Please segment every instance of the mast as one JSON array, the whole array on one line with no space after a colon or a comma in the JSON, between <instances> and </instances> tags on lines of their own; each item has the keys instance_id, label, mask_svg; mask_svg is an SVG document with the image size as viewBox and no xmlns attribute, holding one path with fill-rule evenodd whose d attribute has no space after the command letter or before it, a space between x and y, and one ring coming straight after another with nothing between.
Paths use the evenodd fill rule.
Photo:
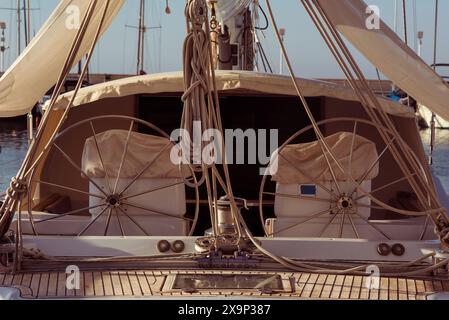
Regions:
<instances>
[{"instance_id":1,"label":"mast","mask_svg":"<svg viewBox=\"0 0 449 320\"><path fill-rule=\"evenodd\" d=\"M145 24L145 0L140 0L139 26L138 27L138 38L137 59L137 75L145 73L144 72L144 42L146 29Z\"/></svg>"},{"instance_id":2,"label":"mast","mask_svg":"<svg viewBox=\"0 0 449 320\"><path fill-rule=\"evenodd\" d=\"M284 64L283 66L284 61L284 57L283 52L281 47L280 52L280 75L283 75L284 71ZM281 40L283 43L285 42L286 30L285 28L280 28L279 32L281 36Z\"/></svg>"},{"instance_id":3,"label":"mast","mask_svg":"<svg viewBox=\"0 0 449 320\"><path fill-rule=\"evenodd\" d=\"M434 37L434 43L433 64L433 68L436 72L437 54L437 50L438 32L438 28L439 6L439 0L435 0L435 16ZM433 156L435 148L436 132L436 115L433 111L431 121L431 134L430 149L429 164L433 166Z\"/></svg>"},{"instance_id":4,"label":"mast","mask_svg":"<svg viewBox=\"0 0 449 320\"><path fill-rule=\"evenodd\" d=\"M0 67L0 71L1 73L5 72L5 52L8 48L6 45L6 36L5 38L6 23L4 22L0 22Z\"/></svg>"},{"instance_id":5,"label":"mast","mask_svg":"<svg viewBox=\"0 0 449 320\"><path fill-rule=\"evenodd\" d=\"M29 28L28 19L28 11L27 13L28 8L27 4L27 0L23 0L23 8L22 6L23 14L24 30L24 34L25 46L27 46L29 42L29 31L28 26Z\"/></svg>"},{"instance_id":6,"label":"mast","mask_svg":"<svg viewBox=\"0 0 449 320\"><path fill-rule=\"evenodd\" d=\"M408 36L407 19L406 2L406 0L402 0L403 14L403 22L404 34L404 38L405 44L409 45L408 44Z\"/></svg>"},{"instance_id":7,"label":"mast","mask_svg":"<svg viewBox=\"0 0 449 320\"><path fill-rule=\"evenodd\" d=\"M20 0L17 0L17 32L17 56L19 56L21 52L21 13L20 6L21 8Z\"/></svg>"}]
</instances>

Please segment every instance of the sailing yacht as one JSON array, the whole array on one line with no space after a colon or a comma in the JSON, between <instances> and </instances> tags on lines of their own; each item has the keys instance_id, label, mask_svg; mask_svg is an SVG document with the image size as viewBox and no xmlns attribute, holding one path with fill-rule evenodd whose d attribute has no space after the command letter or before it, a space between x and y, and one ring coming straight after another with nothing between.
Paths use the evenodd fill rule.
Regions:
<instances>
[{"instance_id":1,"label":"sailing yacht","mask_svg":"<svg viewBox=\"0 0 449 320\"><path fill-rule=\"evenodd\" d=\"M44 117L20 171L13 177L0 213L0 295L13 299L150 298L194 298L217 297L359 299L445 299L449 290L448 268L449 218L446 211L448 200L437 178L431 174L419 135L413 109L373 93L345 43L344 37L384 74L411 95L448 120L449 86L381 21L378 29L366 29L367 5L361 0L331 0L301 1L343 71L350 86L296 77L279 31L277 35L291 76L254 72L261 47L257 42L258 18L263 12L257 0L189 0L186 7L187 34L183 51L184 68L181 72L135 76L81 88L82 79L73 91L60 95L61 87L72 66L87 54L88 63L97 42L123 7L124 0L63 0L25 51L0 80L0 117L22 115L55 84L55 93L46 104ZM81 26L71 29L66 27L67 7L80 8ZM275 31L279 29L269 0L263 13Z\"/></svg>"}]
</instances>

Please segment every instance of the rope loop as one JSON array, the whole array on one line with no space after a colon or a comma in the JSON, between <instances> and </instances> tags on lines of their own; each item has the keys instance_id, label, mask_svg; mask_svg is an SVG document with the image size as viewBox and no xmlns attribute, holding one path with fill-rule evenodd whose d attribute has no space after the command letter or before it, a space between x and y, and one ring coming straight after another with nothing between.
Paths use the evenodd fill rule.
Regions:
<instances>
[{"instance_id":1,"label":"rope loop","mask_svg":"<svg viewBox=\"0 0 449 320\"><path fill-rule=\"evenodd\" d=\"M439 236L443 244L444 243L449 245L449 227L447 227L439 232Z\"/></svg>"},{"instance_id":2,"label":"rope loop","mask_svg":"<svg viewBox=\"0 0 449 320\"><path fill-rule=\"evenodd\" d=\"M26 181L23 180L16 177L14 177L11 182L9 187L7 191L8 196L14 200L18 200L23 199L24 195L27 193L28 187Z\"/></svg>"},{"instance_id":3,"label":"rope loop","mask_svg":"<svg viewBox=\"0 0 449 320\"><path fill-rule=\"evenodd\" d=\"M194 29L202 29L202 27L207 20L207 12L208 12L207 8L207 4L205 0L189 0L186 16L191 22Z\"/></svg>"}]
</instances>

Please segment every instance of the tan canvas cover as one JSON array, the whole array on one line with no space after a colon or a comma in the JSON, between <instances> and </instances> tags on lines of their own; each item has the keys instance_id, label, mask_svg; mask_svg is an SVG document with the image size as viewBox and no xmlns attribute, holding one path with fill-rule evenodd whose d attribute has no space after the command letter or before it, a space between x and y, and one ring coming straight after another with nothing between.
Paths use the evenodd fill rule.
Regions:
<instances>
[{"instance_id":1,"label":"tan canvas cover","mask_svg":"<svg viewBox=\"0 0 449 320\"><path fill-rule=\"evenodd\" d=\"M129 141L128 150L125 162L119 177L124 179L128 178L131 179L135 177L162 151L161 155L141 177L151 179L172 179L181 178L179 166L173 164L170 158L172 147L170 140L166 138L132 132ZM109 176L116 178L119 172L122 157L128 137L128 131L120 130L110 130L96 136L104 165ZM82 169L89 177L102 178L106 176L96 145L95 138L93 137L86 140L82 158ZM184 168L187 177L188 168Z\"/></svg>"},{"instance_id":2,"label":"tan canvas cover","mask_svg":"<svg viewBox=\"0 0 449 320\"><path fill-rule=\"evenodd\" d=\"M66 59L72 43L77 32L76 28L73 28L76 18L72 19L73 10L79 9L81 21L91 2L87 0L62 0L35 37L16 61L6 72L0 80L0 117L13 117L28 113L34 106L56 82ZM76 61L80 60L87 52L92 43L99 24L106 1L99 0L82 44L78 53ZM123 4L125 0L111 0L102 31L103 34L112 22Z\"/></svg>"},{"instance_id":3,"label":"tan canvas cover","mask_svg":"<svg viewBox=\"0 0 449 320\"><path fill-rule=\"evenodd\" d=\"M385 23L381 22L379 30L375 29L369 30L366 25L367 17L367 5L361 0L318 0L323 7L332 22L336 25L338 29L369 61L398 86L420 102L445 119L449 121L449 87L426 63L397 36Z\"/></svg>"},{"instance_id":4,"label":"tan canvas cover","mask_svg":"<svg viewBox=\"0 0 449 320\"><path fill-rule=\"evenodd\" d=\"M152 75L147 75L121 79L84 88L80 90L74 102L74 106L78 106L105 99L141 94L180 93L184 91L184 87L183 76L181 72L174 72ZM275 75L241 71L217 71L217 88L222 92L237 92L244 93L249 91L264 94L271 94L297 96L296 91L289 77ZM325 96L347 101L359 101L353 90L347 87L333 83L323 81L307 79L298 79L304 95L308 97L316 97ZM399 104L384 98L379 98L381 103L386 111L392 115L413 118L415 115L413 109ZM67 105L73 93L71 92L59 97L54 109L64 109Z\"/></svg>"},{"instance_id":5,"label":"tan canvas cover","mask_svg":"<svg viewBox=\"0 0 449 320\"><path fill-rule=\"evenodd\" d=\"M285 184L300 184L317 182L328 182L333 181L332 175L323 153L319 141L309 143L290 145L283 149L278 157L275 153L270 169L270 173L274 181ZM332 169L338 181L343 181L347 180L345 173L351 172L353 179L358 180L364 178L366 173L369 173L364 180L371 180L377 177L379 173L378 155L377 149L375 143L363 137L347 132L341 132L324 138L330 149L345 170L344 174L334 161L330 160ZM351 146L354 146L351 161Z\"/></svg>"}]
</instances>

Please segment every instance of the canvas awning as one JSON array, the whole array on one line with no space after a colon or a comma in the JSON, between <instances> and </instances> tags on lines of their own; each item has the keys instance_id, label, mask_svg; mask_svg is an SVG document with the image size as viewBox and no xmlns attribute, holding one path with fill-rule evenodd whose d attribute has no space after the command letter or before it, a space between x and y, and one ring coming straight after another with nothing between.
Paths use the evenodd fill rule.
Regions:
<instances>
[{"instance_id":1,"label":"canvas awning","mask_svg":"<svg viewBox=\"0 0 449 320\"><path fill-rule=\"evenodd\" d=\"M284 184L301 184L319 182L332 182L333 178L325 157L322 151L321 144L317 141L314 142L287 146L281 151L279 156L275 153L272 160L269 171L274 181ZM348 180L346 174L351 173L352 178L357 181L362 179L367 180L372 180L378 176L379 172L378 153L375 143L363 137L347 132L340 132L324 138L326 143L345 171L344 173L334 161L330 160L332 169L338 181L344 181Z\"/></svg>"},{"instance_id":2,"label":"canvas awning","mask_svg":"<svg viewBox=\"0 0 449 320\"><path fill-rule=\"evenodd\" d=\"M80 90L74 102L75 107L95 102L100 100L142 94L181 93L184 91L183 73L179 72L131 77L87 87ZM283 95L296 96L297 94L290 78L289 77L252 72L238 71L217 71L217 89L222 92L253 93ZM353 90L348 87L329 82L307 79L298 79L305 97L320 97L322 96L334 98L346 101L359 101ZM387 99L380 97L379 100L387 112L392 115L411 118L415 116L413 109L399 104ZM54 109L65 109L72 96L72 91L59 97Z\"/></svg>"},{"instance_id":3,"label":"canvas awning","mask_svg":"<svg viewBox=\"0 0 449 320\"><path fill-rule=\"evenodd\" d=\"M449 121L449 86L412 50L381 20L380 29L369 30L366 25L367 17L367 5L361 0L318 0L329 18L337 28L366 58L399 87L417 100L445 119Z\"/></svg>"},{"instance_id":4,"label":"canvas awning","mask_svg":"<svg viewBox=\"0 0 449 320\"><path fill-rule=\"evenodd\" d=\"M16 61L6 72L0 80L0 117L11 117L18 116L28 113L34 106L56 82L61 71L77 32L76 26L79 9L79 21L82 19L91 1L83 0L62 0L35 37ZM77 56L77 63L86 54L93 41L96 32L107 0L99 0ZM122 6L125 0L111 0L102 31L102 34L107 30Z\"/></svg>"}]
</instances>

